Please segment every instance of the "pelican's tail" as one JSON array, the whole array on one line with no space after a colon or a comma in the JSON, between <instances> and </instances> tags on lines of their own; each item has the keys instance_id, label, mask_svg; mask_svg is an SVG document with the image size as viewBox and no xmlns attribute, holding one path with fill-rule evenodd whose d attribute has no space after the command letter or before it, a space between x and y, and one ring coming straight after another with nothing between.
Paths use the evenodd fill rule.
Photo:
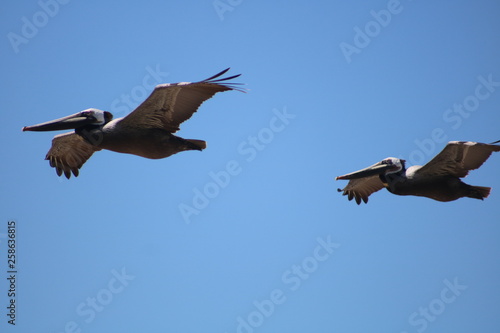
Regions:
<instances>
[{"instance_id":1,"label":"pelican's tail","mask_svg":"<svg viewBox=\"0 0 500 333\"><path fill-rule=\"evenodd\" d=\"M490 193L491 189L490 187L474 186L470 186L468 195L467 196L467 197L474 198L482 200L488 197Z\"/></svg>"},{"instance_id":2,"label":"pelican's tail","mask_svg":"<svg viewBox=\"0 0 500 333\"><path fill-rule=\"evenodd\" d=\"M189 139L185 140L188 141L191 145L192 143L192 147L189 148L192 148L194 150L200 150L200 151L206 148L207 146L206 141L193 139Z\"/></svg>"}]
</instances>

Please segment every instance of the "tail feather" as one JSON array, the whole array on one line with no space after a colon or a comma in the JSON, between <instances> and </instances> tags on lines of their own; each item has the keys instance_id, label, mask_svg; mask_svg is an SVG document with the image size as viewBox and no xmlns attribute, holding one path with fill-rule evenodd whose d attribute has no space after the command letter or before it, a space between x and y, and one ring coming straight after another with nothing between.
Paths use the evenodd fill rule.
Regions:
<instances>
[{"instance_id":1,"label":"tail feather","mask_svg":"<svg viewBox=\"0 0 500 333\"><path fill-rule=\"evenodd\" d=\"M470 186L470 189L468 197L483 200L483 199L488 197L490 193L491 189L490 187L474 186Z\"/></svg>"},{"instance_id":2,"label":"tail feather","mask_svg":"<svg viewBox=\"0 0 500 333\"><path fill-rule=\"evenodd\" d=\"M195 146L193 148L200 151L206 148L207 146L206 141L193 139L187 139L187 141Z\"/></svg>"}]
</instances>

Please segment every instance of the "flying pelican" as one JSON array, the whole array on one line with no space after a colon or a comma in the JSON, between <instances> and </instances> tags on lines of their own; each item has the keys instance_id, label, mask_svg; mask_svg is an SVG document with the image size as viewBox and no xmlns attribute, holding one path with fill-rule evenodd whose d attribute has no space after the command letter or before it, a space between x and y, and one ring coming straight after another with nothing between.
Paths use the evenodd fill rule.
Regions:
<instances>
[{"instance_id":1,"label":"flying pelican","mask_svg":"<svg viewBox=\"0 0 500 333\"><path fill-rule=\"evenodd\" d=\"M132 112L125 117L112 120L113 115L109 112L91 108L69 116L36 125L23 127L22 131L47 131L75 129L75 131L58 135L53 138L52 145L45 158L56 171L58 176L64 175L69 179L72 172L75 177L79 175L79 170L94 152L104 149L116 152L132 154L151 159L161 159L185 150L202 150L206 148L206 142L201 140L186 139L173 135L179 128L180 124L190 118L202 103L217 93L232 90L245 91L238 87L239 83L228 83L226 82L241 75L236 75L224 78L219 78L230 69L229 68L205 80L198 82L186 82L157 85L149 97Z\"/></svg>"},{"instance_id":2,"label":"flying pelican","mask_svg":"<svg viewBox=\"0 0 500 333\"><path fill-rule=\"evenodd\" d=\"M427 197L439 201L446 202L465 197L481 199L488 197L491 187L473 186L464 183L459 179L467 176L469 170L474 170L478 168L488 159L492 152L500 152L500 146L493 144L499 141L489 144L458 141L450 141L442 151L424 166L412 166L407 169L405 167L405 160L392 157L387 158L367 168L335 178L338 180L345 179L350 181L346 187L338 190L350 200L354 198L358 206L362 201L366 203L371 194L385 187L389 192L399 195L410 195Z\"/></svg>"}]
</instances>

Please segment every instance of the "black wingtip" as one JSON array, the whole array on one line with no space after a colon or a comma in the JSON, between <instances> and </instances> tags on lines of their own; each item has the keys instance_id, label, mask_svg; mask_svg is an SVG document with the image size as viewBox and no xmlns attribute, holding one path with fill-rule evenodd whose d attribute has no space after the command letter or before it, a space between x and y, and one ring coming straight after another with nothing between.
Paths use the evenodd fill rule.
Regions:
<instances>
[{"instance_id":1,"label":"black wingtip","mask_svg":"<svg viewBox=\"0 0 500 333\"><path fill-rule=\"evenodd\" d=\"M500 143L500 140L496 141L489 144L493 144Z\"/></svg>"},{"instance_id":2,"label":"black wingtip","mask_svg":"<svg viewBox=\"0 0 500 333\"><path fill-rule=\"evenodd\" d=\"M220 72L204 80L205 81L210 81L214 79L223 75L230 70L230 67L227 68Z\"/></svg>"},{"instance_id":3,"label":"black wingtip","mask_svg":"<svg viewBox=\"0 0 500 333\"><path fill-rule=\"evenodd\" d=\"M229 77L223 78L216 80L215 81L217 82L230 80L241 76L241 74L236 74L238 75L234 75Z\"/></svg>"},{"instance_id":4,"label":"black wingtip","mask_svg":"<svg viewBox=\"0 0 500 333\"><path fill-rule=\"evenodd\" d=\"M242 83L227 83L225 82L236 78L241 76L241 74L239 74L223 78L218 78L223 75L230 70L230 66L224 70L202 81L200 81L204 83L217 84L224 86L229 89L234 90L235 90L246 93L247 89L239 87Z\"/></svg>"}]
</instances>

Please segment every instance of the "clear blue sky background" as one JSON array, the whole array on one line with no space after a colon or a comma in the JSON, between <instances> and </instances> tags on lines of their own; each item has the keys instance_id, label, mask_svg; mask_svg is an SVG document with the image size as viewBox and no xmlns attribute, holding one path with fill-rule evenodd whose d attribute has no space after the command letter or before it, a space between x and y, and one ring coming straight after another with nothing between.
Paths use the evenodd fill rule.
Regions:
<instances>
[{"instance_id":1,"label":"clear blue sky background","mask_svg":"<svg viewBox=\"0 0 500 333\"><path fill-rule=\"evenodd\" d=\"M464 199L445 204L424 198L395 196L384 190L371 196L368 205L357 206L335 191L346 184L333 177L366 167L388 156L404 157L415 165L427 162L451 140L490 142L500 139L500 3L495 0L440 2L422 0L380 1L215 1L144 1L133 4L104 1L73 1L55 6L53 0L3 3L0 15L1 55L0 107L2 114L0 181L0 331L5 332L392 332L494 332L500 325L500 216L500 154L494 155L465 181L494 188L486 201ZM237 81L245 83L249 93L229 92L216 95L180 128L179 136L207 140L208 148L202 152L184 152L160 161L106 151L97 152L83 167L79 178L59 178L44 159L54 133L23 133L20 128L95 107L124 117L148 95L155 83L202 80L229 66L232 74L244 74ZM7 324L7 221L17 221L16 327ZM192 214L183 216L181 209L190 206ZM462 114L453 110L465 103Z\"/></svg>"}]
</instances>

